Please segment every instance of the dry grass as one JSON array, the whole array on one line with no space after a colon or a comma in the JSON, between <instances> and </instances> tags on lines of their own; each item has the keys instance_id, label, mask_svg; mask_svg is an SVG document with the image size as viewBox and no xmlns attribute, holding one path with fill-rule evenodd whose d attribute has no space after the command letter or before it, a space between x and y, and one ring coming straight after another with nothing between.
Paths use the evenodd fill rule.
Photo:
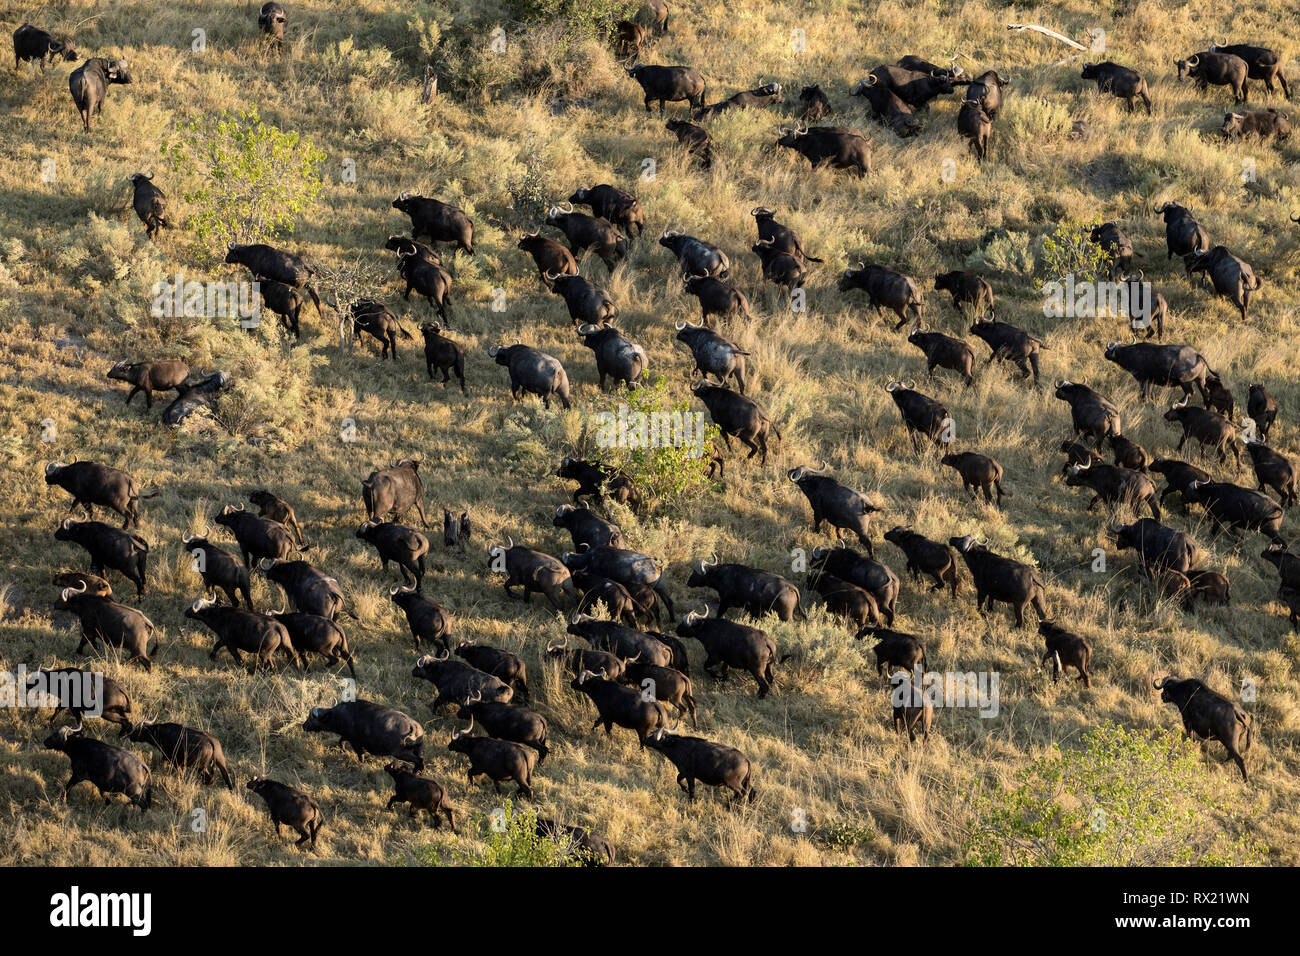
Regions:
<instances>
[{"instance_id":1,"label":"dry grass","mask_svg":"<svg viewBox=\"0 0 1300 956\"><path fill-rule=\"evenodd\" d=\"M1260 682L1249 786L1212 758L1205 769L1236 813L1204 825L1259 836L1278 863L1297 863L1297 656L1258 537L1201 539L1233 581L1233 607L1184 613L1154 597L1121 555L1103 576L1087 570L1107 518L1052 478L1069 419L1062 404L993 366L966 392L946 377L931 386L954 413L961 447L995 455L1014 495L1004 513L964 501L951 471L912 451L882 384L898 376L921 379L918 353L834 286L844 263L876 260L920 277L978 262L999 293L999 317L1045 336L1044 378L1085 377L1122 406L1126 431L1153 453L1169 453L1174 433L1100 351L1123 332L1118 321L1043 319L1038 275L990 252L989 237L1007 233L1027 251L1061 219L1124 219L1172 313L1168 340L1193 342L1243 401L1247 383L1264 380L1285 408L1276 443L1297 454L1297 231L1285 218L1300 205L1296 146L1227 145L1216 134L1227 99L1176 84L1168 61L1217 37L1273 38L1285 4L1137 3L1101 13L1081 2L1014 9L984 2L779 5L761 0L703 15L674 7L673 31L641 59L700 66L710 79L710 101L770 78L793 90L816 80L875 143L875 175L861 181L808 168L767 145L796 112L730 114L713 126L720 163L708 174L690 165L605 48L581 44L553 72L572 87L418 105L419 57L406 3L302 1L292 4L289 53L280 60L257 50L253 7L226 0L174 6L74 1L38 14L54 32L90 16L75 38L84 55L120 51L132 60L135 85L115 88L91 137L81 133L66 90L66 69L0 77L5 152L0 153L0 522L6 547L0 667L73 663L69 620L51 615L49 573L82 557L50 536L68 503L39 479L44 461L80 457L120 464L163 496L145 503L142 531L153 547L146 610L166 646L153 674L103 661L132 696L136 713L208 728L222 739L240 783L259 770L310 790L327 813L315 860L394 863L431 836L383 809L390 787L376 760L362 768L298 729L308 707L334 701L339 681L323 671L253 676L205 656L212 639L181 617L198 588L180 555L179 537L262 483L294 501L322 566L338 577L362 619L350 626L363 693L426 721L432 774L449 785L456 807L487 813L497 801L442 748L452 722L429 714L427 686L410 678L411 644L373 557L353 536L363 475L408 453L423 456L430 508L470 509L480 534L467 554L434 547L427 590L456 612L459 635L520 651L557 745L537 776L539 805L564 820L595 826L618 846L622 861L646 864L932 864L958 861L970 798L1098 720L1175 728L1178 718L1149 688L1162 672L1200 677L1226 693L1247 675ZM666 763L619 731L610 742L586 732L591 717L539 657L563 625L542 606L508 602L486 570L481 548L508 535L554 553L568 544L548 519L570 488L549 474L580 435L597 394L590 353L574 340L559 299L543 294L513 235L528 222L511 208L509 183L535 167L560 197L578 186L610 181L638 192L654 232L671 225L721 243L761 315L732 336L752 351L752 389L786 434L766 468L742 462L687 513L621 521L635 546L669 561L673 591L685 603L687 563L712 551L774 571L789 568L791 548L813 546L806 505L783 469L820 459L887 508L883 526L909 521L934 538L972 531L1036 561L1049 585L1050 612L1095 643L1095 686L1051 685L1037 666L1039 638L1000 613L982 621L967 591L956 604L904 584L900 627L924 635L933 666L1001 673L1000 717L941 710L929 748L906 748L888 727L886 697L863 647L819 611L808 624L764 622L783 650L801 652L763 702L744 678L717 685L696 674L704 735L741 748L757 763L761 800L734 812L712 798L687 806ZM407 225L388 204L403 189L458 202L476 219L478 258L458 261L454 333L468 351L469 396L430 385L412 343L394 365L367 348L341 352L332 323L304 310L304 344L291 350L269 323L250 336L227 324L163 327L148 317L146 292L159 273L230 278L217 250L197 250L180 230L151 247L121 202L129 173L156 170L181 222L185 209L164 174L157 147L177 119L256 103L266 121L301 131L329 153L330 184L287 244L317 263L344 263ZM308 860L273 835L260 802L179 778L150 755L161 797L149 814L99 803L86 788L61 801L66 758L40 749L41 724L11 710L0 716L0 863L244 865ZM953 101L936 102L920 138L903 143L873 126L845 93L871 66L910 51L937 58L956 48L1015 80L986 165L977 168L955 133ZM168 431L103 377L121 356L175 356L237 376L242 427ZM626 328L679 390L689 370L671 323L696 316L665 250L646 240L610 280ZM1162 226L1150 206L1173 197L1193 207L1214 238L1248 259L1266 281L1247 324L1165 264ZM748 210L772 204L826 263L808 282L809 313L794 317L764 307ZM1007 21L1045 23L1071 35L1105 27L1109 57L1144 70L1153 88L1155 115L1127 115L1118 100L1099 98L1052 40L1005 31ZM518 337L562 359L576 388L572 412L513 405L485 347ZM853 823L867 836L845 851L790 830L796 808L816 827ZM1245 203L1239 173L1249 156L1280 198ZM933 327L961 328L944 295L927 295ZM393 280L381 292L413 329L427 306L402 304ZM560 92L592 102L556 117L548 104ZM1067 137L1072 118L1092 125L1087 144ZM342 158L356 159L357 183L337 182ZM208 811L207 833L189 831L192 808ZM643 156L657 160L657 179L637 182ZM794 27L805 29L809 53L789 52ZM488 310L496 286L507 289L508 312ZM340 441L342 419L356 419L359 442ZM207 29L208 51L190 52L193 28ZM43 418L56 420L58 441L40 442ZM38 175L47 156L59 172L53 184ZM939 178L947 157L956 160L956 182ZM258 606L279 599L258 583Z\"/></svg>"}]
</instances>

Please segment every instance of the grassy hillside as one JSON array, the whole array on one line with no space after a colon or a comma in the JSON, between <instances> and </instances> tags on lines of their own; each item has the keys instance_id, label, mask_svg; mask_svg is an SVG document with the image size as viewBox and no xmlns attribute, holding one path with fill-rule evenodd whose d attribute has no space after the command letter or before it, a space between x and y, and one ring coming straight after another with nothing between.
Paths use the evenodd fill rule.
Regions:
<instances>
[{"instance_id":1,"label":"grassy hillside","mask_svg":"<svg viewBox=\"0 0 1300 956\"><path fill-rule=\"evenodd\" d=\"M240 786L234 794L179 777L150 752L158 804L145 815L80 788L62 802L67 758L41 749L44 718L0 711L0 862L38 864L291 864L307 861L396 863L430 841L474 852L498 798L443 746L457 722L428 710L431 687L411 677L412 645L372 551L356 539L362 477L408 454L421 456L430 512L470 510L477 535L465 552L433 545L425 591L455 612L457 637L512 648L527 660L536 707L550 719L554 752L536 773L539 809L606 834L624 862L644 864L947 864L961 861L980 799L1105 720L1152 732L1171 750L1180 721L1150 685L1164 673L1198 677L1229 696L1245 677L1258 683L1247 785L1216 746L1187 768L1198 840L1260 841L1259 860L1299 863L1297 652L1259 534L1213 538L1199 513L1167 520L1192 532L1232 580L1233 606L1183 610L1156 596L1105 535L1106 514L1056 478L1070 417L1049 382L1083 378L1121 406L1125 432L1154 454L1171 454L1178 433L1160 417L1172 392L1144 405L1131 378L1101 357L1105 342L1128 338L1122 319L1045 319L1040 241L1061 223L1123 220L1171 312L1165 341L1193 343L1245 406L1246 385L1263 381L1283 406L1273 444L1299 455L1297 361L1299 146L1226 143L1217 133L1230 98L1174 81L1171 60L1228 35L1292 50L1277 32L1290 7L1275 0L1232 11L1213 3L1066 4L769 2L673 8L672 30L640 55L645 63L690 63L707 74L709 103L768 79L786 86L784 108L730 113L711 123L718 163L706 173L684 155L658 115L650 115L606 43L570 36L560 23L518 24L524 4L295 0L283 58L259 47L255 5L223 0L170 5L72 1L40 8L8 4L2 23L71 31L82 54L127 56L136 82L111 88L102 118L84 135L67 91L69 64L0 75L0 524L6 559L0 575L0 669L77 663L72 619L52 612L54 570L84 566L82 551L51 538L69 503L40 479L46 461L90 458L123 467L161 496L143 504L141 531L151 544L149 590L142 602L164 645L154 671L99 661L131 694L135 714L211 729L223 742ZM552 475L560 457L590 450L593 411L607 407L588 352L516 243L544 203L603 181L635 191L647 213L647 236L609 279L594 256L581 269L616 297L620 322L679 398L688 396L690 365L672 323L699 316L670 256L650 238L670 226L721 244L757 315L724 331L752 354L750 388L784 432L765 468L730 455L725 479L685 505L640 516L612 508L633 547L661 558L683 609L713 594L686 589L690 562L712 554L786 574L804 590L810 622L761 622L787 654L774 694L760 702L748 677L710 682L691 648L702 735L742 749L757 765L758 801L733 811L711 795L688 806L667 763L620 730L609 740L588 732L593 711L541 657L565 625L544 603L507 601L483 551L506 537L555 554L571 547L550 516L572 488ZM403 301L383 240L410 225L389 203L406 189L458 204L475 220L477 258L458 257L451 333L467 349L468 396L428 382L417 341L386 363L369 343L342 350L333 315L304 308L302 343L287 341L271 320L249 334L230 321L153 319L147 293L158 277L245 278L185 230L191 216L159 153L178 122L256 106L265 122L300 133L326 152L326 188L281 244L326 268L374 255L385 284L375 290L413 331L429 307ZM339 676L322 670L249 675L225 658L210 663L211 635L181 615L201 591L179 539L262 485L294 502L318 565L337 577L361 620L347 622L364 697L401 708L426 724L430 769L467 817L460 836L416 828L383 808L391 789L378 758L361 765L300 728L308 708L336 700ZM904 561L879 532L906 521L934 539L972 532L1041 569L1052 616L1094 643L1094 686L1049 681L1035 628L1015 629L1004 608L982 620L968 586L956 602L904 580L898 627L924 636L932 668L1000 675L1000 715L940 708L928 747L908 746L889 727L888 697L869 649L811 599L790 550L824 544L785 469L822 462L885 509L874 531L877 554L901 575ZM1003 512L969 502L933 452L915 454L883 385L896 378L924 381L921 354L836 282L859 259L895 267L922 282L930 328L966 334L946 295L929 291L935 273L969 267L994 283L999 317L1045 339L1041 388L995 364L968 390L949 374L923 386L953 412L959 447L995 456L1013 493ZM873 66L911 52L943 62L956 51L1013 79L986 164L976 165L955 130L956 98L936 100L919 137L904 142L874 124L847 90ZM1246 323L1166 261L1157 202L1176 198L1265 279ZM169 430L104 376L114 360L175 356L236 380L214 418ZM833 122L862 129L875 143L874 173L863 180L819 170L771 143L798 116L797 89L819 81L838 110ZM810 272L806 314L791 314L760 279L749 209L770 204L825 264ZM1155 101L1150 118L1096 92L1059 42L1005 30L1007 22L1040 23L1074 37L1104 28L1108 57L1145 72ZM485 349L519 339L561 359L575 388L572 410L511 403L505 375ZM279 838L243 783L258 771L308 790L328 818L313 856ZM154 172L178 225L153 246L128 206L126 176ZM422 106L419 85L429 56L442 71L440 97ZM1188 460L1251 487L1250 467L1223 469L1189 446ZM1273 195L1252 199L1241 184L1245 160ZM280 593L256 581L256 604L278 606ZM508 29L506 52L489 53L493 26ZM1106 574L1089 570L1096 547L1110 548ZM207 832L190 832L193 808L207 810ZM356 183L339 181L345 159L355 160ZM1070 137L1073 120L1089 123L1090 139ZM505 289L506 312L490 310L495 288ZM192 30L206 30L206 51L193 52ZM42 420L55 420L56 440L42 442ZM357 441L341 440L344 419L355 420Z\"/></svg>"}]
</instances>

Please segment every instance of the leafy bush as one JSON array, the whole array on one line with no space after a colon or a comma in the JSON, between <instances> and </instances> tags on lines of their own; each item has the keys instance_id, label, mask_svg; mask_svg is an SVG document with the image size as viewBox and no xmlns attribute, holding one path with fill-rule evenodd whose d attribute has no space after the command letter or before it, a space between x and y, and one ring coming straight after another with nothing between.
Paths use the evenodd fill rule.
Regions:
<instances>
[{"instance_id":1,"label":"leafy bush","mask_svg":"<svg viewBox=\"0 0 1300 956\"><path fill-rule=\"evenodd\" d=\"M982 240L980 247L965 260L966 268L977 268L982 267L1006 273L1027 277L1032 273L1033 263L1029 236L1025 233L1019 232L1013 233L1003 228L994 230Z\"/></svg>"},{"instance_id":2,"label":"leafy bush","mask_svg":"<svg viewBox=\"0 0 1300 956\"><path fill-rule=\"evenodd\" d=\"M164 144L162 151L172 170L185 178L189 185L182 195L185 201L198 207L187 226L202 248L220 247L229 242L255 243L270 240L280 233L292 233L297 216L315 200L323 187L322 166L326 154L296 132L285 132L262 121L256 109L235 113L224 111L217 122L194 120L178 123L176 137Z\"/></svg>"},{"instance_id":3,"label":"leafy bush","mask_svg":"<svg viewBox=\"0 0 1300 956\"><path fill-rule=\"evenodd\" d=\"M622 19L630 19L640 7L639 0L510 0L509 8L513 17L521 22L530 24L547 23L563 18L568 24L568 32L574 35L592 37L610 37L613 33L615 24Z\"/></svg>"},{"instance_id":4,"label":"leafy bush","mask_svg":"<svg viewBox=\"0 0 1300 956\"><path fill-rule=\"evenodd\" d=\"M838 819L825 822L814 829L812 835L817 842L830 849L842 852L847 852L857 847L868 845L877 838L876 830L869 821L856 816L845 819Z\"/></svg>"},{"instance_id":5,"label":"leafy bush","mask_svg":"<svg viewBox=\"0 0 1300 956\"><path fill-rule=\"evenodd\" d=\"M1051 235L1043 238L1038 264L1048 280L1063 280L1067 274L1074 274L1076 281L1095 281L1098 277L1108 276L1112 258L1110 253L1097 244L1090 242L1089 237L1093 226L1071 219L1058 225Z\"/></svg>"},{"instance_id":6,"label":"leafy bush","mask_svg":"<svg viewBox=\"0 0 1300 956\"><path fill-rule=\"evenodd\" d=\"M421 54L426 61L433 59L442 40L444 23L440 21L439 13L427 4L417 2L407 23L410 32L416 40ZM445 12L440 19L445 22L447 18Z\"/></svg>"},{"instance_id":7,"label":"leafy bush","mask_svg":"<svg viewBox=\"0 0 1300 956\"><path fill-rule=\"evenodd\" d=\"M595 460L624 472L634 481L643 500L654 503L655 509L672 510L702 494L708 487L709 456L720 433L715 423L704 424L704 415L693 411L689 399L673 400L665 377L659 376L646 383L644 376L642 386L629 392L608 395L598 418L596 447L592 454ZM655 423L678 423L678 431L669 435L657 434ZM636 429L644 421L650 427L640 435ZM680 435L683 440L659 441Z\"/></svg>"},{"instance_id":8,"label":"leafy bush","mask_svg":"<svg viewBox=\"0 0 1300 956\"><path fill-rule=\"evenodd\" d=\"M1026 865L1059 866L1242 865L1261 862L1259 845L1250 840L1229 841L1216 824L1215 816L1224 809L1196 747L1166 731L1146 733L1107 721L1083 734L1081 749L1057 750L1020 773L1017 785L974 800L976 821L964 848L965 863L972 866Z\"/></svg>"},{"instance_id":9,"label":"leafy bush","mask_svg":"<svg viewBox=\"0 0 1300 956\"><path fill-rule=\"evenodd\" d=\"M67 277L80 294L73 307L83 318L95 323L121 320L134 327L153 328L161 324L149 314L149 304L154 298L153 286L166 274L168 267L156 244L146 240L142 231L122 222L89 212L85 220L42 241L34 258L38 263ZM174 335L184 323L178 323L178 327L163 331Z\"/></svg>"},{"instance_id":10,"label":"leafy bush","mask_svg":"<svg viewBox=\"0 0 1300 956\"><path fill-rule=\"evenodd\" d=\"M353 37L349 36L329 45L321 56L322 81L327 84L345 84L354 78L376 84L391 82L397 75L396 65L391 51L381 46L358 47Z\"/></svg>"},{"instance_id":11,"label":"leafy bush","mask_svg":"<svg viewBox=\"0 0 1300 956\"><path fill-rule=\"evenodd\" d=\"M529 144L529 159L523 172L507 182L506 187L511 199L511 208L517 219L523 224L539 222L545 217L550 198L552 177L534 141Z\"/></svg>"},{"instance_id":12,"label":"leafy bush","mask_svg":"<svg viewBox=\"0 0 1300 956\"><path fill-rule=\"evenodd\" d=\"M495 51L484 27L476 25L444 31L440 35L440 42L431 54L430 62L440 79L440 89L450 89L469 99L488 100L515 81L521 68L519 43L508 40L504 52Z\"/></svg>"},{"instance_id":13,"label":"leafy bush","mask_svg":"<svg viewBox=\"0 0 1300 956\"><path fill-rule=\"evenodd\" d=\"M580 865L579 861L570 858L571 844L567 841L539 835L537 831L537 812L530 808L515 809L508 798L491 813L482 818L483 846L479 849L430 845L417 848L416 857L423 865L449 865L479 867L559 867Z\"/></svg>"}]
</instances>

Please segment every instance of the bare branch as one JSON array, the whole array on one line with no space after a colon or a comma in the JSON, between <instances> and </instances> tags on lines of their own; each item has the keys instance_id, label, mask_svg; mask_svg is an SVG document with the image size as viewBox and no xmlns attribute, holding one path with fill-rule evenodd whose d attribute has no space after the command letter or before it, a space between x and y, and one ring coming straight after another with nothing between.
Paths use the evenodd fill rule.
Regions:
<instances>
[{"instance_id":1,"label":"bare branch","mask_svg":"<svg viewBox=\"0 0 1300 956\"><path fill-rule=\"evenodd\" d=\"M1086 52L1087 47L1061 34L1041 26L1029 24L1008 24L1006 29L1011 30L1020 31L1029 30L1044 34L1077 49Z\"/></svg>"}]
</instances>

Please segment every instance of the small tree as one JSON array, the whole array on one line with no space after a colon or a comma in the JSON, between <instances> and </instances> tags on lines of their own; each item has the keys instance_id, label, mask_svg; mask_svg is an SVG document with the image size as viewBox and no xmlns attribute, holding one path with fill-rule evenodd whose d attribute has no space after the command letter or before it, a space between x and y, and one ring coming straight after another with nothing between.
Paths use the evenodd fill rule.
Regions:
<instances>
[{"instance_id":1,"label":"small tree","mask_svg":"<svg viewBox=\"0 0 1300 956\"><path fill-rule=\"evenodd\" d=\"M353 326L350 318L353 305L362 299L370 297L384 282L383 270L378 259L373 255L364 253L349 262L324 266L318 269L317 279L325 304L335 310L339 324L340 346L345 348L351 346Z\"/></svg>"},{"instance_id":2,"label":"small tree","mask_svg":"<svg viewBox=\"0 0 1300 956\"><path fill-rule=\"evenodd\" d=\"M1015 787L1002 788L973 800L976 820L965 846L966 865L1094 866L1237 865L1260 862L1260 846L1252 839L1232 840L1215 818L1227 810L1195 746L1165 731L1146 733L1106 721L1086 732L1078 748L1063 749L1040 759L1018 775Z\"/></svg>"},{"instance_id":3,"label":"small tree","mask_svg":"<svg viewBox=\"0 0 1300 956\"><path fill-rule=\"evenodd\" d=\"M639 0L509 0L508 7L515 18L524 23L548 23L560 18L567 20L569 31L580 36L609 37L612 33L618 20L632 18L640 5Z\"/></svg>"},{"instance_id":4,"label":"small tree","mask_svg":"<svg viewBox=\"0 0 1300 956\"><path fill-rule=\"evenodd\" d=\"M1067 274L1074 274L1077 281L1095 281L1098 277L1109 275L1112 257L1109 252L1089 239L1092 226L1075 220L1069 220L1058 225L1051 235L1043 238L1039 264L1044 269L1049 280L1063 280Z\"/></svg>"},{"instance_id":5,"label":"small tree","mask_svg":"<svg viewBox=\"0 0 1300 956\"><path fill-rule=\"evenodd\" d=\"M710 460L720 433L716 424L706 423L704 414L693 412L689 398L674 399L670 394L666 377L645 375L639 388L623 393L611 393L597 417L596 444L592 457L601 463L626 473L639 489L643 500L654 502L656 508L672 509L703 494L707 488Z\"/></svg>"},{"instance_id":6,"label":"small tree","mask_svg":"<svg viewBox=\"0 0 1300 956\"><path fill-rule=\"evenodd\" d=\"M537 812L530 808L515 809L508 799L486 816L486 829L483 848L470 850L442 845L427 845L416 850L416 858L425 865L442 865L448 863L459 866L480 867L565 867L582 865L573 855L574 845L572 840L541 835L537 828Z\"/></svg>"},{"instance_id":7,"label":"small tree","mask_svg":"<svg viewBox=\"0 0 1300 956\"><path fill-rule=\"evenodd\" d=\"M218 120L195 120L177 123L176 135L162 146L162 152L171 169L188 184L181 198L199 209L189 222L194 236L204 248L221 247L230 242L261 243L283 233L292 233L298 215L316 199L323 186L322 166L326 155L307 139L262 122L256 109L245 112L223 112Z\"/></svg>"}]
</instances>

